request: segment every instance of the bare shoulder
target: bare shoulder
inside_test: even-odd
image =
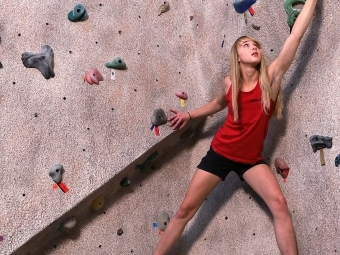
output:
[[[231,85],[231,80],[230,75],[229,75],[225,77],[223,81],[223,89],[225,92],[227,94]]]

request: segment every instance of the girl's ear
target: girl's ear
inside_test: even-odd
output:
[[[238,55],[237,57],[237,61],[240,62],[240,59]]]

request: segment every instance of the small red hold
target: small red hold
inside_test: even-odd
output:
[[[84,77],[84,81],[88,82],[90,85],[95,84],[97,84],[98,85],[100,81],[103,81],[103,77],[100,73],[95,67],[91,67],[86,73]]]
[[[288,176],[290,169],[287,165],[284,160],[280,158],[276,158],[274,164],[276,168],[278,174],[280,174],[284,180],[285,183]]]
[[[255,11],[252,7],[249,7],[248,10],[252,17],[253,15],[254,17]]]
[[[186,93],[182,91],[181,92],[180,90],[176,92],[175,95],[181,99],[186,100],[187,100],[188,97]]]

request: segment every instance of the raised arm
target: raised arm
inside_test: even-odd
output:
[[[290,35],[286,40],[280,53],[276,59],[268,66],[268,71],[272,79],[281,81],[282,78],[294,59],[296,52],[301,40],[304,35],[311,20],[314,12],[317,0],[306,0],[306,1],[298,17],[295,22]]]

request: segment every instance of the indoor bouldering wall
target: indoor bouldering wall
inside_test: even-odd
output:
[[[125,1],[86,1],[78,2],[54,0],[34,1],[4,0],[0,5],[1,14],[0,21],[0,99],[1,119],[0,126],[1,170],[0,250],[0,254],[151,254],[161,235],[161,222],[172,218],[180,203],[197,165],[208,149],[213,135],[223,123],[226,110],[205,119],[192,121],[183,131],[173,131],[162,119],[171,115],[170,108],[186,111],[196,108],[213,99],[221,89],[223,78],[229,74],[229,52],[232,44],[240,35],[248,35],[256,38],[262,43],[267,63],[275,59],[290,31],[283,1],[257,1],[252,7],[253,15],[247,10],[246,15],[237,13],[231,1],[211,0],[177,1]],[[338,27],[339,1],[319,0],[312,22],[282,83],[285,107],[283,120],[272,120],[263,156],[276,176],[287,199],[296,234],[300,255],[339,254],[340,248],[339,208],[340,174],[337,161],[340,150],[340,118],[337,113],[340,76],[338,68],[340,49],[336,43],[340,35]],[[261,199],[232,172],[208,197],[197,214],[187,226],[171,254],[280,254],[276,244],[270,212]],[[323,166],[320,161],[321,150],[314,151],[310,138],[315,136],[326,138],[328,145],[323,150],[325,161]],[[276,171],[274,164],[276,158],[283,158],[291,170],[285,182]]]

